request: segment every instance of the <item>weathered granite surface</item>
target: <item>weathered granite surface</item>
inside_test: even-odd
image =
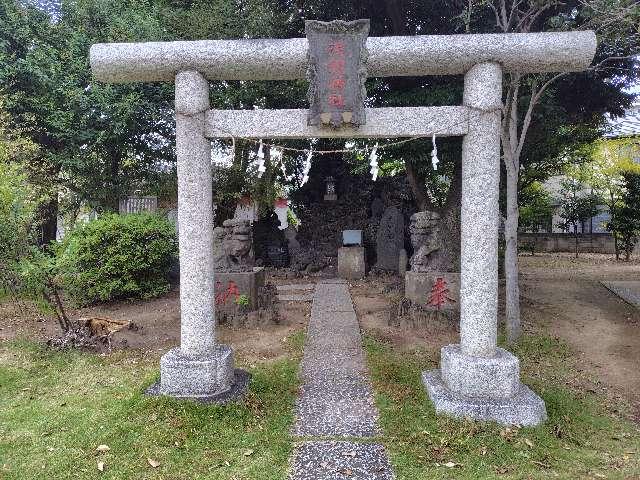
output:
[[[383,446],[379,444],[348,442],[350,441],[309,441],[296,445],[291,470],[290,480],[392,480],[394,476]]]
[[[178,186],[178,216],[180,224],[179,239],[181,328],[181,351],[186,355],[207,355],[213,353],[215,346],[214,286],[212,184],[212,175],[210,165],[210,142],[204,136],[204,112],[209,106],[209,84],[198,72],[188,71],[177,74],[175,82],[177,103],[176,124],[176,143]]]
[[[364,247],[354,246],[342,247],[338,249],[338,277],[351,280],[361,279],[365,277],[366,268],[365,257],[365,251]]]
[[[359,127],[343,127],[336,131],[318,126],[309,126],[306,122],[308,110],[302,109],[280,109],[275,116],[272,110],[210,110],[206,116],[206,137],[211,138],[229,138],[234,137],[282,139],[291,138],[387,138],[407,136],[446,136],[465,135],[468,130],[467,119],[474,113],[462,106],[447,106],[443,107],[391,107],[366,109],[367,123]]]
[[[546,410],[543,400],[530,390],[527,386],[520,384],[520,388],[514,396],[502,399],[479,397],[467,397],[451,392],[444,383],[438,369],[422,373],[422,379],[431,400],[434,404],[437,413],[459,418],[466,418],[484,421],[494,421],[501,424],[510,425],[535,426],[547,420]]]
[[[446,75],[463,74],[475,64],[492,61],[502,64],[505,71],[527,73],[584,70],[592,60],[596,49],[596,39],[594,31],[574,31],[519,34],[436,35],[369,37],[367,41],[368,58],[368,76],[373,77],[396,76]],[[106,82],[132,82],[173,81],[175,73],[182,70],[198,70],[209,80],[285,80],[306,78],[308,41],[303,38],[290,39],[256,39],[94,44],[90,51],[90,62],[95,79]]]
[[[462,153],[461,247],[460,322],[461,345],[464,352],[476,356],[493,356],[497,340],[498,275],[498,239],[499,209],[498,205],[500,162],[500,125],[502,102],[502,71],[500,65],[493,63],[477,64],[465,74],[463,104],[487,112],[477,116],[469,126],[469,133],[463,138]]]

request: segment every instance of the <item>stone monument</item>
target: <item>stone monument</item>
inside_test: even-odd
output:
[[[210,139],[388,138],[446,136],[463,136],[462,155],[460,343],[442,348],[441,369],[423,373],[424,385],[438,413],[508,424],[536,425],[546,418],[544,402],[520,382],[518,359],[497,346],[499,185],[502,78],[504,73],[542,73],[586,70],[595,55],[597,43],[594,31],[568,31],[515,34],[435,35],[369,37],[366,42],[368,77],[464,75],[463,105],[431,107],[367,108],[366,122],[356,128],[348,123],[338,128],[309,124],[308,109],[268,110],[215,110],[209,106],[209,81],[232,80],[290,80],[306,78],[308,66],[309,41],[303,38],[219,40],[98,44],[91,46],[90,59],[94,79],[108,83],[175,81],[180,272],[181,344],[161,358],[161,393],[180,397],[213,398],[238,390],[244,382],[233,369],[233,351],[215,340],[213,219]],[[391,269],[398,268],[396,255]]]
[[[376,243],[376,254],[377,256],[375,268],[388,271],[398,271],[400,250],[404,248],[404,219],[398,208],[394,206],[390,206],[385,211],[380,221],[377,232]]]
[[[423,310],[444,311],[458,311],[460,307],[460,274],[446,271],[449,267],[447,260],[441,253],[440,248],[442,239],[439,225],[440,217],[439,213],[428,211],[414,213],[410,218],[410,224],[409,228],[411,241],[414,252],[410,260],[411,270],[405,273],[405,297]]]
[[[213,234],[214,240],[215,284],[214,288],[216,312],[225,313],[235,313],[241,296],[246,296],[247,302],[244,306],[247,312],[255,310],[259,307],[259,295],[264,286],[264,268],[255,266],[252,230],[250,220],[231,219],[223,221],[223,227],[215,227]]]

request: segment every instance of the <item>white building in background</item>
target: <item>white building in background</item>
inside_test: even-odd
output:
[[[613,139],[633,137],[638,137],[638,141],[636,145],[627,145],[623,148],[629,148],[631,152],[624,152],[630,154],[635,162],[640,164],[640,102],[636,102],[626,111],[624,116],[609,120],[610,128],[608,132],[603,136],[607,139]],[[563,233],[567,232],[557,225],[562,222],[560,202],[562,187],[560,183],[568,177],[562,175],[549,178],[542,186],[551,194],[551,196],[554,202],[555,212],[552,219],[552,231],[549,233]],[[606,205],[600,205],[598,215],[583,223],[578,229],[578,233],[608,233],[605,227],[606,223],[610,220],[610,214]],[[590,193],[590,189],[584,189],[585,194]]]

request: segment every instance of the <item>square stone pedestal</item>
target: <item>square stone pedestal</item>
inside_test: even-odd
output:
[[[177,398],[188,398],[207,402],[224,403],[235,399],[243,395],[246,390],[249,379],[249,373],[239,369],[234,369],[233,352],[229,346],[217,344],[212,355],[184,355],[179,348],[174,348],[161,357],[160,365],[161,375],[161,380],[147,389],[146,393],[152,395],[165,395]]]
[[[264,268],[260,267],[254,267],[253,271],[243,272],[215,272],[214,277],[215,283],[216,311],[235,312],[236,305],[235,301],[239,295],[246,295],[249,302],[247,311],[251,311],[256,310],[259,306],[259,294],[264,286],[265,280],[265,275]]]
[[[365,252],[364,247],[354,246],[342,247],[338,249],[338,277],[349,280],[355,280],[364,278],[366,266],[365,261]]]
[[[459,345],[449,345],[442,348],[441,355],[441,369],[423,372],[422,379],[431,400],[434,404],[437,413],[442,413],[455,417],[486,421],[493,421],[507,425],[535,426],[545,421],[547,417],[544,401],[519,380],[519,360],[508,351],[498,348],[494,357],[487,358],[464,355]]]
[[[405,297],[426,310],[460,311],[460,274],[448,272],[423,272],[407,271],[405,274]]]

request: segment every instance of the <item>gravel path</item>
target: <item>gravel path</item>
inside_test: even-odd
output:
[[[394,477],[383,446],[375,443],[356,443],[353,438],[370,438],[380,434],[377,423],[378,413],[373,401],[371,386],[366,376],[365,360],[359,326],[346,282],[334,280],[318,284],[315,290],[303,358],[301,375],[303,382],[297,406],[297,414],[293,434],[308,440],[297,445],[293,456],[290,480],[351,479],[388,480]],[[340,437],[345,437],[352,441],[335,441]]]

